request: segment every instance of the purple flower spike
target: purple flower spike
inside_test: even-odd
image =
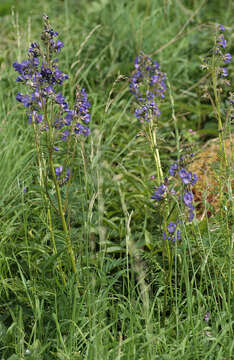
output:
[[[89,110],[90,106],[85,89],[78,89],[76,96],[76,102],[74,108],[70,110],[66,100],[62,93],[60,87],[67,78],[68,80],[68,75],[59,70],[58,65],[58,59],[54,57],[59,53],[64,46],[63,42],[57,38],[58,33],[54,31],[49,23],[48,17],[43,15],[44,25],[44,29],[41,36],[42,43],[32,42],[27,53],[28,59],[19,63],[14,61],[13,68],[18,74],[17,81],[28,87],[29,91],[27,94],[18,93],[15,99],[28,108],[28,118],[29,122],[38,125],[40,132],[45,131],[53,126],[54,139],[59,140],[66,141],[69,136],[80,134],[87,137],[90,131],[88,127],[81,123],[89,124],[90,120]],[[60,176],[61,167],[56,168],[56,176]],[[51,112],[49,117],[44,115]],[[66,127],[65,131],[59,131],[64,128]],[[54,150],[59,149],[55,146]],[[58,136],[55,132],[58,131]],[[47,123],[46,118],[49,119]]]
[[[164,98],[164,94],[166,90],[166,86],[165,81],[166,77],[164,73],[159,70],[159,65],[148,56],[142,54],[136,58],[134,63],[135,69],[133,75],[130,80],[129,85],[129,89],[132,94],[135,95],[137,101],[140,106],[136,109],[135,114],[136,118],[141,122],[150,121],[152,117],[159,117],[161,113],[159,108],[156,102],[157,98]]]

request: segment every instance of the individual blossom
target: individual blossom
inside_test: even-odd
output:
[[[226,68],[222,67],[221,66],[220,71],[221,77],[227,77],[228,75],[228,70]]]
[[[193,172],[192,177],[191,185],[195,185],[197,183],[198,179],[198,177],[196,173],[194,173]]]
[[[230,63],[232,58],[231,54],[229,53],[227,53],[223,55],[224,64],[225,63]]]
[[[206,314],[204,316],[204,321],[208,322],[210,319],[210,312],[206,312]]]
[[[181,170],[180,168],[179,175],[182,181],[185,185],[188,185],[192,180],[193,176],[192,172],[190,172],[186,171],[183,167]]]
[[[167,231],[163,231],[163,240],[169,240],[173,242],[173,243],[178,240],[181,240],[181,233],[179,229],[177,227],[178,225],[172,222],[171,222],[167,225],[166,230]]]
[[[181,240],[181,231],[178,229],[176,233],[176,238],[177,240]]]
[[[167,188],[165,184],[160,184],[162,185],[158,186],[154,194],[151,198],[156,200],[157,201],[161,201],[164,197],[165,192],[166,194]]]
[[[190,191],[185,191],[183,194],[183,201],[186,206],[190,206],[193,200],[193,193]]]
[[[223,47],[221,48],[226,48],[227,42],[225,39],[223,34],[219,36],[218,41],[219,46]]]
[[[176,164],[172,164],[169,170],[170,177],[171,176],[175,176],[176,172],[178,168],[178,164],[174,163]]]
[[[57,178],[61,178],[60,177],[63,171],[63,166],[58,166],[60,167],[55,168],[55,173]]]
[[[173,233],[174,233],[176,228],[176,224],[175,224],[172,222],[170,222],[168,226],[167,224],[167,229],[168,233],[172,234]]]
[[[225,32],[225,27],[221,24],[220,23],[219,29],[221,32]]]

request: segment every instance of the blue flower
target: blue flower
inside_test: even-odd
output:
[[[175,162],[175,164],[172,164],[169,170],[170,177],[171,176],[175,176],[176,172],[177,168],[178,170],[178,166]]]
[[[57,178],[59,178],[60,177],[62,172],[63,172],[63,166],[59,166],[58,168],[55,168],[55,173]]]
[[[22,103],[25,107],[29,107],[31,104],[32,100],[30,96],[26,94],[27,95],[23,95],[20,93],[18,93],[16,97],[17,100]]]
[[[229,53],[227,53],[223,55],[224,61],[224,63],[230,63],[232,58],[231,54]]]
[[[198,179],[197,175],[195,174],[197,173],[193,173],[193,177],[191,183],[193,185],[195,185],[197,183]]]
[[[176,233],[176,238],[177,240],[181,240],[181,231],[178,229]]]
[[[204,321],[208,322],[210,318],[210,312],[206,312],[206,314],[204,316]]]
[[[220,35],[218,43],[221,47],[226,48],[227,41],[225,39],[223,34],[221,35]]]
[[[221,77],[227,77],[228,75],[228,70],[226,68],[222,67],[223,68],[220,68],[221,73]]]
[[[187,185],[191,182],[192,178],[192,172],[187,172],[184,168],[180,169],[179,174],[179,175],[182,181],[185,185]]]
[[[220,23],[219,29],[221,32],[225,32],[225,27],[221,24]]]
[[[161,201],[163,198],[163,194],[166,192],[167,188],[164,184],[161,184],[157,189],[155,192],[155,193],[151,198],[156,200],[157,201]]]
[[[161,113],[160,109],[155,100],[159,97],[160,98],[164,98],[164,94],[166,89],[165,81],[166,77],[164,73],[159,70],[159,65],[148,56],[144,55],[141,55],[136,58],[134,63],[135,71],[132,76],[129,83],[129,89],[132,94],[135,95],[137,102],[142,105],[135,110],[135,115],[140,122],[148,121],[153,117],[159,117]]]
[[[170,222],[168,226],[167,224],[167,229],[170,234],[173,234],[174,233],[176,228],[176,224],[175,224],[172,222]]]
[[[188,191],[185,191],[183,194],[183,200],[186,206],[190,206],[192,201],[193,201],[193,196],[192,192]]]

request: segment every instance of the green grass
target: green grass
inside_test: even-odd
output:
[[[39,0],[32,6],[31,1],[2,1],[0,5],[1,28],[0,51],[1,82],[0,97],[0,160],[0,358],[4,360],[29,359],[120,360],[183,359],[230,360],[233,352],[232,260],[231,217],[231,190],[230,179],[222,180],[229,185],[223,206],[212,218],[205,216],[203,221],[196,220],[190,225],[182,223],[182,242],[176,243],[173,252],[171,291],[166,286],[169,265],[164,255],[160,225],[162,218],[150,199],[154,191],[154,182],[150,179],[155,172],[152,154],[144,137],[139,135],[142,126],[135,120],[132,99],[128,90],[128,78],[133,70],[134,60],[141,50],[154,56],[169,79],[178,129],[179,138],[176,134],[170,98],[163,104],[158,133],[161,158],[165,174],[172,161],[185,152],[188,144],[187,130],[192,127],[197,133],[197,141],[192,145],[197,151],[207,139],[218,136],[217,123],[212,106],[201,98],[202,92],[199,81],[204,75],[200,68],[201,60],[213,47],[213,23],[223,23],[229,30],[225,36],[231,45],[232,2],[208,1],[196,12],[201,2],[189,0],[110,1]],[[66,251],[66,244],[60,220],[56,213],[52,211],[52,224],[57,253],[53,249],[49,227],[47,207],[39,183],[36,154],[34,149],[32,127],[28,125],[24,110],[14,98],[20,89],[11,63],[24,60],[29,43],[39,39],[42,27],[41,15],[47,14],[65,46],[59,58],[60,68],[71,77],[64,85],[64,94],[72,103],[75,86],[79,83],[86,88],[92,107],[91,135],[78,148],[75,166],[76,178],[69,191],[69,206],[72,244],[76,257],[79,284],[70,270],[70,260]],[[212,314],[208,323],[203,320],[207,311]],[[61,270],[66,274],[66,286],[62,281]],[[224,119],[224,102],[220,108]],[[229,123],[224,130],[230,132]]]

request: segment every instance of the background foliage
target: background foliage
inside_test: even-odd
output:
[[[184,154],[191,145],[196,152],[208,139],[218,136],[216,120],[211,105],[202,98],[201,79],[206,75],[200,70],[201,59],[209,53],[214,41],[213,24],[224,24],[232,54],[232,1],[162,0],[131,1],[96,0],[39,0],[32,5],[32,1],[2,0],[0,4],[1,29],[0,50],[0,140],[1,144],[0,193],[0,354],[2,359],[180,359],[230,359],[233,347],[231,308],[231,210],[227,209],[222,213],[184,228],[182,244],[178,245],[173,274],[174,292],[165,311],[164,303],[165,275],[161,245],[160,217],[150,200],[154,186],[151,178],[155,173],[150,149],[142,136],[138,136],[141,128],[134,118],[131,97],[128,90],[128,78],[131,74],[135,57],[142,51],[153,56],[170,81],[180,136],[180,152]],[[19,90],[12,62],[24,60],[29,43],[40,38],[43,12],[47,14],[65,46],[60,57],[60,68],[71,77],[64,87],[64,93],[73,103],[75,86],[79,83],[86,88],[92,107],[91,136],[80,147],[80,156],[76,164],[77,179],[70,190],[71,232],[78,265],[81,287],[75,286],[72,276],[65,288],[62,284],[57,269],[57,258],[52,251],[44,205],[38,188],[36,158],[33,146],[32,132],[23,110],[14,98]],[[169,97],[162,107],[159,131],[161,157],[165,172],[178,155],[172,108]],[[62,261],[68,261],[64,252],[64,241],[59,221],[53,217],[56,244]],[[193,142],[187,130],[191,128],[197,132]],[[203,321],[206,311],[212,313],[209,322]]]

